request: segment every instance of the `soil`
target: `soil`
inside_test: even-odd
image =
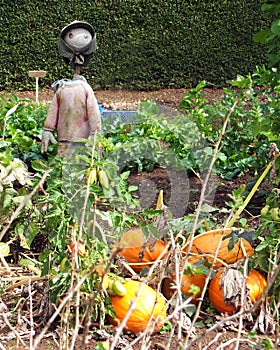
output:
[[[108,109],[125,110],[132,110],[137,109],[142,100],[154,100],[161,106],[177,111],[178,105],[188,90],[186,89],[166,89],[157,91],[137,91],[117,90],[95,91],[98,102]],[[231,329],[231,327],[225,327],[206,334],[207,326],[207,320],[211,319],[212,325],[216,320],[215,315],[201,315],[200,320],[204,327],[196,332],[202,336],[191,347],[192,350],[203,349],[216,349],[223,343],[231,339],[235,339],[237,335],[236,329]],[[228,181],[221,179],[216,180],[216,189],[211,205],[216,206],[218,210],[226,207],[227,203],[230,199],[229,195],[242,184],[249,185],[253,180],[250,176],[245,176]],[[141,187],[141,183],[151,182],[158,189],[162,189],[167,196],[170,189],[170,175],[160,167],[151,172],[145,172],[138,174],[131,174],[129,178],[129,183],[137,185]],[[193,213],[198,203],[201,189],[201,182],[195,174],[189,174],[190,195],[185,214]],[[248,220],[257,215],[264,203],[264,198],[263,193],[260,189],[253,198],[244,214]],[[154,350],[164,350],[170,340],[170,335],[167,331],[167,334],[157,334],[152,336],[149,349]],[[49,338],[45,339],[38,350],[55,349],[59,349],[59,347],[53,339],[54,333]],[[222,96],[222,90],[218,90],[206,89],[205,92],[207,97],[211,102]],[[54,93],[50,90],[44,90],[39,92],[39,99],[47,103],[51,101]],[[85,348],[87,350],[96,349],[96,341],[103,341],[102,337],[96,340],[96,332],[89,336],[89,341]],[[16,93],[18,97],[25,97],[35,100],[35,91],[25,91]],[[176,333],[171,340],[170,349],[179,349],[179,343]],[[30,347],[17,346],[10,341],[9,344],[9,349],[27,349]],[[124,335],[123,338],[127,345],[132,342],[135,337],[128,335]],[[247,342],[241,341],[239,348],[241,350],[249,349],[250,347]],[[137,350],[143,349],[140,342],[130,349]],[[221,348],[226,349],[234,349],[234,341],[233,343]],[[81,339],[77,344],[76,349],[80,349]],[[123,349],[125,345],[121,345],[115,349]],[[252,224],[257,225],[256,219]]]
[[[189,89],[161,89],[163,90],[149,91],[119,90],[99,90],[95,91],[95,95],[99,103],[108,109],[119,110],[135,110],[143,100],[155,100],[158,104],[177,109],[180,101],[182,100]],[[223,90],[219,89],[213,89],[205,88],[205,93],[210,102],[214,101],[223,95]],[[39,91],[39,101],[50,102],[53,97],[53,91],[50,89],[44,89]],[[24,98],[29,98],[35,101],[35,91],[17,91],[16,96]]]

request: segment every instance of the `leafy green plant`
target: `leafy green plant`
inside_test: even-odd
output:
[[[38,141],[40,141],[42,128],[47,111],[47,106],[43,105],[38,105],[34,102],[28,99],[22,99],[13,94],[8,98],[1,96],[0,119],[1,138],[0,143],[0,148],[4,149],[10,146],[13,156],[21,159],[25,161],[29,161],[33,159],[40,159],[42,158],[39,151],[39,145]]]
[[[160,166],[166,168],[193,170],[199,172],[204,171],[212,154],[211,150],[205,144],[204,135],[200,133],[198,127],[190,118],[186,118],[183,114],[171,119],[163,115],[159,115],[159,110],[154,101],[144,101],[141,105],[137,117],[137,121],[127,126],[119,120],[115,124],[107,125],[105,120],[104,127],[108,141],[115,146],[108,148],[111,157],[116,161],[123,170],[152,171],[155,167]]]
[[[235,80],[231,82],[232,89],[225,88],[223,97],[220,99],[216,99],[215,103],[208,103],[203,94],[203,89],[205,86],[205,82],[200,83],[187,94],[180,104],[180,108],[186,112],[188,117],[197,127],[208,143],[208,147],[204,147],[204,153],[200,158],[204,159],[207,149],[209,153],[208,157],[212,155],[211,146],[216,143],[220,135],[222,123],[237,100],[237,104],[232,111],[227,127],[222,139],[222,145],[215,164],[215,171],[225,179],[230,179],[236,176],[248,173],[254,174],[265,166],[270,141],[277,139],[278,121],[276,117],[278,110],[278,94],[274,88],[273,92],[258,88],[258,84],[261,80],[254,79],[250,76],[244,77],[240,75]]]
[[[28,194],[28,190],[32,186],[31,175],[28,171],[27,167],[24,162],[17,158],[13,158],[10,148],[1,153],[0,158],[0,218],[0,230],[4,225],[5,223],[13,213],[16,207],[21,201],[24,196]],[[30,209],[30,202],[29,207]]]
[[[276,0],[265,0],[262,6],[262,10],[270,14],[273,21],[271,25],[270,29],[266,29],[262,30],[255,34],[253,38],[255,42],[265,43],[269,43],[267,56],[269,60],[269,66],[270,68],[274,67],[278,67],[280,62],[280,17],[279,19],[280,9],[279,2]]]

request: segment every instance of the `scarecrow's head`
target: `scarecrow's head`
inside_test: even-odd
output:
[[[59,47],[59,52],[63,58],[65,62],[74,68],[78,65],[79,66],[86,65],[89,61],[91,57],[96,49],[96,35],[91,25],[85,22],[75,21],[68,25],[63,28],[60,35],[58,47]]]

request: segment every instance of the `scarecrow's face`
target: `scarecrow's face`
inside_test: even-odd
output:
[[[74,28],[65,34],[64,39],[67,44],[73,49],[76,54],[80,53],[84,47],[85,47],[91,42],[92,38],[92,37],[91,33],[87,30],[83,28]]]

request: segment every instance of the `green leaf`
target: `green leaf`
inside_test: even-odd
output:
[[[39,230],[38,226],[31,222],[29,226],[25,235],[26,236],[26,240],[29,246],[31,245],[37,235],[39,231]]]
[[[19,234],[20,245],[22,248],[30,250],[30,246],[27,241],[25,236],[23,234]]]
[[[5,116],[5,118],[7,118],[16,111],[19,105],[20,104],[17,104],[9,110],[8,111]]]
[[[35,262],[31,261],[30,259],[24,258],[20,260],[19,263],[21,266],[36,266]]]
[[[7,243],[1,242],[0,243],[0,254],[4,257],[8,256],[10,253],[10,247]]]
[[[270,29],[264,29],[253,36],[253,40],[254,42],[258,42],[263,44],[267,43],[267,39],[270,31],[268,30]]]
[[[236,80],[230,82],[231,85],[234,86],[244,89],[246,88],[247,89],[252,88],[252,79],[250,75],[249,74],[246,78],[243,76],[238,74]]]
[[[278,35],[276,36],[280,36],[280,20],[275,20],[277,21],[274,21],[271,27],[271,29],[272,33]]]
[[[32,168],[36,171],[41,172],[46,172],[44,171],[48,170],[48,165],[43,163],[43,161],[35,159],[36,160],[31,161]]]

